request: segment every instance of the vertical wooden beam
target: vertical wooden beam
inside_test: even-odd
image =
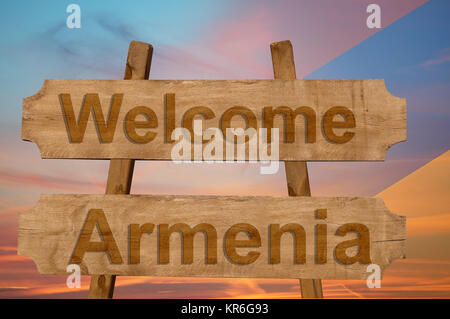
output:
[[[292,79],[296,79],[295,65],[294,62],[293,49],[290,41],[273,42],[270,47],[271,51],[274,75],[274,79],[284,79],[288,80]],[[289,196],[311,196],[307,167],[307,162],[289,162],[285,161],[285,167],[287,182]],[[302,298],[323,298],[321,279],[300,279],[300,287]]]
[[[124,76],[124,80],[146,80],[149,76],[153,50],[152,45],[142,42],[133,41],[130,43]],[[112,159],[110,162],[106,190],[105,194],[129,194],[131,186],[135,160],[131,159]],[[116,275],[96,275],[91,277],[89,293],[88,298],[112,298],[114,290]]]

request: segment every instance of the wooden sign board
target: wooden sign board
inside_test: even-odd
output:
[[[227,128],[279,128],[279,161],[350,161],[383,160],[389,147],[406,139],[406,100],[391,95],[386,89],[384,80],[259,80],[237,81],[181,81],[135,80],[118,81],[106,80],[46,80],[41,90],[35,95],[23,100],[22,138],[37,143],[43,158],[138,159],[171,160],[171,150],[177,142],[172,139],[172,133],[177,126],[187,128],[191,133],[193,119],[202,119],[202,129],[215,128],[225,133]],[[204,138],[202,148],[211,141]],[[223,151],[223,160],[227,156]],[[237,151],[232,157],[237,158]]]
[[[214,277],[305,278],[338,279],[365,279],[369,275],[366,271],[369,264],[377,264],[383,269],[394,260],[405,256],[405,217],[397,216],[387,210],[381,198],[347,198],[189,196],[99,195],[41,195],[41,199],[35,208],[20,215],[19,222],[18,248],[19,254],[31,257],[42,274],[65,274],[67,265],[73,263],[80,264],[82,274]]]

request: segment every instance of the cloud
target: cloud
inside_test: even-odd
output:
[[[0,169],[0,183],[7,186],[13,186],[23,188],[33,188],[35,187],[39,189],[50,189],[62,191],[77,192],[81,192],[85,193],[88,191],[104,191],[106,185],[97,181],[94,183],[79,181],[65,177],[57,177],[39,174],[35,173],[23,172]]]
[[[279,174],[274,175],[261,175],[259,172],[260,165],[254,164],[232,164],[228,163],[218,164],[208,164],[204,163],[198,164],[175,164],[171,162],[161,162],[157,163],[140,161],[136,163],[132,192],[144,194],[187,194],[210,195],[271,195],[275,196],[280,195],[287,195],[287,191],[283,165],[284,164],[280,164]]]
[[[123,23],[114,18],[109,15],[98,15],[93,17],[93,20],[105,31],[106,31],[125,42],[129,42],[133,40],[138,39],[138,34],[132,24]]]
[[[270,60],[262,59],[262,57],[266,57],[269,50],[270,43],[278,39],[274,26],[276,22],[272,20],[268,9],[261,4],[254,8],[241,17],[236,19],[219,22],[212,28],[210,36],[211,40],[210,45],[213,52],[225,58],[227,63],[232,69],[236,70],[237,76],[244,75],[246,70],[250,70],[257,77],[263,77],[268,78],[272,77],[273,72]]]
[[[427,60],[420,65],[423,67],[427,67],[439,65],[445,63],[450,62],[450,48],[445,48],[438,53],[438,57],[432,58],[428,60]]]
[[[441,214],[437,215],[408,218],[407,223],[407,235],[410,236],[440,235],[446,234],[450,234],[450,214]]]
[[[192,73],[191,78],[199,79],[200,78],[209,78],[213,74],[220,77],[229,74],[229,70],[222,66],[220,66],[216,63],[205,57],[204,53],[205,49],[200,47],[196,48],[198,53],[196,54],[191,53],[188,49],[181,49],[175,46],[158,42],[160,43],[153,44],[154,48],[154,56],[152,69],[154,69],[152,73],[151,78],[155,77],[160,78],[180,79],[184,77],[183,74]]]

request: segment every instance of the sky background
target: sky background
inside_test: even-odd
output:
[[[81,289],[68,289],[65,284],[66,276],[41,276],[30,258],[17,255],[17,215],[37,204],[40,193],[104,193],[109,161],[79,160],[42,160],[35,144],[20,140],[22,99],[39,91],[44,79],[122,79],[129,42],[135,40],[151,43],[154,48],[150,79],[271,79],[273,75],[269,45],[273,42],[289,39],[293,43],[297,78],[318,79],[341,78],[353,79],[384,78],[389,91],[396,96],[407,98],[407,141],[393,146],[387,153],[385,162],[308,163],[312,196],[383,196],[391,211],[408,217],[407,259],[395,262],[386,270],[381,289],[368,289],[363,281],[323,281],[325,297],[347,298],[450,297],[450,185],[450,157],[449,153],[450,117],[450,0],[412,0],[222,1],[126,1],[54,1],[5,1],[0,12],[0,99],[0,297],[25,297],[36,298],[59,297],[87,297],[89,278],[84,276]],[[136,194],[188,194],[287,195],[284,168],[274,175],[260,175],[256,164],[175,165],[169,162],[138,161],[135,168],[132,190]],[[199,298],[248,297],[299,298],[299,286],[297,280],[259,279],[218,279],[119,277],[116,283],[115,298]],[[370,2],[381,5],[382,29],[368,29],[366,7]],[[72,2],[81,6],[81,29],[66,28],[66,8]]]

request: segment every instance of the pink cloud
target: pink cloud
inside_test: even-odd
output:
[[[369,29],[366,24],[366,20],[369,15],[366,11],[367,6],[374,2],[367,0],[354,0],[338,1],[333,0],[311,1],[296,1],[279,2],[259,1],[256,7],[242,8],[234,13],[233,17],[218,21],[207,33],[207,38],[210,42],[206,47],[224,57],[216,62],[225,64],[240,77],[247,77],[268,78],[272,77],[272,70],[269,45],[273,42],[290,39],[293,44],[294,49],[297,77],[302,78],[394,22],[413,10],[427,2],[427,0],[399,0],[395,1],[381,0],[376,2],[381,8],[382,29]]]
[[[238,19],[224,21],[217,23],[211,45],[211,49],[218,54],[227,57],[231,62],[235,64],[234,69],[248,69],[255,73],[265,77],[270,77],[272,73],[272,68],[270,63],[263,64],[260,57],[267,54],[262,54],[268,51],[270,43],[277,40],[277,36],[274,25],[270,15],[269,10],[260,4],[256,9],[250,11],[245,16]]]
[[[0,170],[0,181],[3,185],[21,187],[34,187],[64,191],[75,192],[87,192],[87,189],[92,189],[93,184],[88,182],[79,181],[65,177],[56,177],[34,173],[13,171]],[[94,180],[95,182],[95,186],[104,190],[104,184]]]

